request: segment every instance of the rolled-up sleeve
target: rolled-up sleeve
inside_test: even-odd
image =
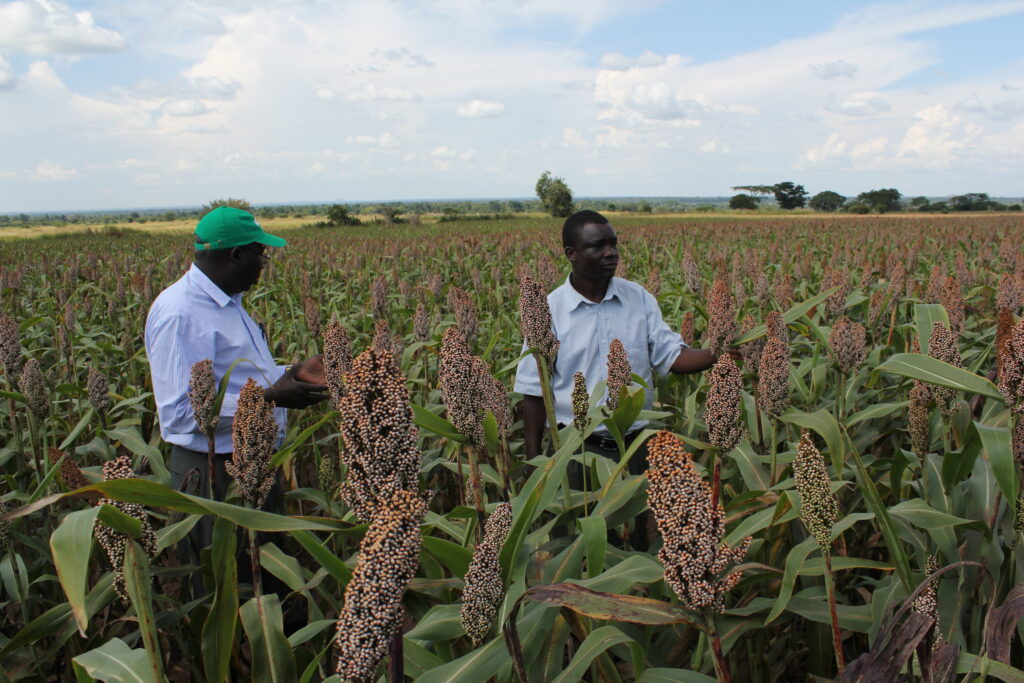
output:
[[[524,395],[537,396],[542,396],[541,382],[538,371],[537,364],[532,354],[528,354],[521,358],[518,365],[514,385],[514,391]],[[522,349],[522,353],[528,352],[528,347],[524,341]]]
[[[659,376],[666,376],[670,372],[672,365],[683,349],[687,347],[680,334],[669,327],[664,320],[656,299],[648,292],[644,290],[643,295],[645,316],[648,332],[648,344],[651,366]]]

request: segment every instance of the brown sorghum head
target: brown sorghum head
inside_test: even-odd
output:
[[[950,322],[950,329],[954,336],[960,336],[963,330],[965,314],[965,306],[961,286],[958,278],[949,275],[946,279],[942,290],[940,294],[941,303],[947,312]]]
[[[661,277],[659,269],[654,268],[649,272],[645,287],[646,290],[656,297],[660,294],[661,288]]]
[[[730,452],[740,441],[745,433],[742,410],[742,376],[738,367],[729,355],[722,355],[710,371],[710,387],[708,392],[705,410],[705,419],[708,429],[710,443],[723,454]]]
[[[749,372],[756,372],[758,361],[764,348],[765,342],[764,337],[756,340],[740,345],[739,350],[743,359],[743,368]],[[757,326],[755,318],[751,315],[746,315],[743,320],[740,331],[740,336],[742,336]]]
[[[388,281],[384,275],[380,275],[374,279],[371,288],[371,302],[372,314],[374,318],[382,318],[387,310],[388,286]]]
[[[613,411],[617,408],[621,390],[632,383],[632,368],[626,351],[620,340],[612,339],[607,357],[607,405]]]
[[[723,575],[729,566],[742,561],[751,540],[748,536],[734,549],[720,543],[725,533],[725,515],[722,505],[713,503],[710,487],[697,472],[691,456],[677,437],[663,430],[649,440],[648,503],[664,542],[658,556],[665,569],[665,580],[683,603],[695,608],[719,612],[723,611],[725,594],[734,586],[741,576],[739,572]]]
[[[405,382],[389,350],[370,348],[355,358],[345,378],[346,391],[339,403],[340,429],[345,445],[341,458],[347,466],[347,478],[341,488],[341,496],[362,521],[371,521],[397,490],[415,491],[418,487],[420,455],[417,445],[417,435]]]
[[[541,353],[551,365],[554,361],[559,347],[559,343],[554,334],[552,320],[546,294],[541,285],[524,273],[520,280],[520,298],[519,302],[520,324],[520,329],[528,348],[535,349]]]
[[[431,329],[430,320],[423,302],[419,302],[415,311],[413,319],[413,330],[416,337],[419,341],[426,341],[430,336]]]
[[[311,336],[317,338],[321,336],[321,326],[320,311],[318,303],[311,295],[304,298],[304,311],[307,328]]]
[[[66,490],[71,491],[89,485],[77,464],[72,459],[70,454],[66,454],[58,448],[52,447],[48,449],[48,457],[51,465],[55,465],[60,462],[59,478]]]
[[[834,269],[830,267],[826,267],[822,282],[822,289],[827,290],[836,287],[840,288],[827,298],[826,308],[830,317],[835,317],[839,315],[845,307],[847,298],[852,289],[852,285],[848,272],[843,269]]]
[[[792,464],[796,487],[801,497],[801,517],[824,554],[831,551],[831,530],[837,519],[838,509],[835,499],[830,490],[831,481],[822,456],[814,444],[808,432],[803,432],[797,450],[797,454]]]
[[[930,578],[939,568],[937,557],[933,555],[928,555],[925,566],[925,575],[926,587],[920,592],[911,605],[911,609],[932,619],[934,623],[929,630],[930,636],[928,640],[933,647],[942,639],[938,628],[937,595],[936,581]]]
[[[17,321],[12,317],[6,314],[0,314],[0,363],[10,384],[13,386],[20,372],[22,359],[18,326]]]
[[[1021,302],[1021,282],[1016,273],[1004,273],[1000,279],[997,288],[997,310],[1009,309],[1011,312],[1015,312],[1019,309]]]
[[[574,426],[580,434],[582,438],[589,424],[590,420],[588,416],[589,410],[589,394],[586,384],[586,380],[583,372],[577,371],[574,375],[571,403],[574,417]]]
[[[274,470],[271,463],[278,435],[278,425],[273,413],[274,403],[264,400],[264,390],[251,376],[241,390],[232,426],[233,451],[231,459],[225,465],[226,472],[235,479],[243,498],[255,508],[260,508],[264,503],[274,483]]]
[[[503,385],[491,376],[489,367],[483,360],[471,353],[461,332],[454,326],[446,330],[442,342],[438,370],[438,376],[442,400],[452,424],[477,447],[485,446],[483,421],[487,412],[494,414],[502,436],[507,436],[511,421],[507,393]]]
[[[11,528],[12,524],[10,520],[5,517],[8,512],[8,507],[4,501],[0,499],[0,553],[6,553],[11,541]]]
[[[766,317],[765,326],[766,324],[766,333],[768,337],[773,337],[784,343],[788,349],[789,343],[789,332],[785,321],[781,312],[777,311],[770,311]]]
[[[926,295],[926,300],[930,303],[940,303],[943,288],[945,285],[947,275],[944,266],[940,264],[935,264],[931,270],[927,286]]]
[[[402,598],[408,583],[417,571],[420,546],[420,522],[426,510],[426,504],[414,491],[396,490],[383,503],[371,523],[361,544],[357,565],[345,590],[343,607],[339,615],[335,642],[338,649],[337,672],[344,681],[363,681],[370,678],[394,634],[401,624]]]
[[[704,337],[705,347],[717,353],[724,353],[733,341],[736,331],[735,309],[726,281],[718,278],[713,285],[707,304],[708,324]]]
[[[910,434],[912,449],[917,456],[923,460],[930,448],[930,442],[929,407],[931,395],[928,385],[916,380],[910,392],[910,405],[908,415],[908,429]]]
[[[337,408],[341,397],[344,393],[344,376],[352,362],[352,348],[350,339],[344,327],[335,315],[331,320],[324,334],[323,345],[323,364],[325,372],[327,385],[332,399],[332,404]]]
[[[787,343],[776,336],[769,334],[758,363],[758,401],[762,411],[776,417],[786,410],[789,406],[790,349]]]
[[[123,572],[125,551],[128,537],[97,520],[93,532],[98,542],[104,549],[115,574],[114,586],[118,594],[126,605],[130,603]],[[146,553],[151,557],[155,556],[157,548],[157,539],[145,509],[137,503],[128,503],[108,498],[100,498],[99,505],[110,505],[127,515],[139,520],[142,526],[142,533],[138,540]],[[128,455],[123,454],[105,463],[102,468],[104,481],[135,478]]]
[[[832,328],[829,339],[836,363],[842,373],[847,374],[859,368],[866,356],[866,329],[859,323],[853,322],[844,317],[836,321]]]
[[[218,392],[217,383],[213,373],[213,360],[207,359],[196,362],[191,369],[188,395],[193,409],[194,417],[201,433],[212,435],[219,421],[219,416],[212,414]]]
[[[957,340],[943,322],[939,321],[934,323],[929,345],[929,356],[958,367],[962,367],[962,361]],[[932,394],[936,404],[943,416],[949,418],[959,411],[959,391],[938,385],[932,385]]]
[[[32,357],[24,364],[18,383],[19,390],[26,397],[31,414],[38,419],[45,419],[50,413],[50,401],[47,383],[38,360]]]
[[[95,368],[90,368],[88,373],[87,382],[87,395],[91,403],[98,413],[104,413],[108,410],[110,403],[109,385],[104,374]]]
[[[476,307],[469,294],[460,288],[452,286],[447,292],[448,306],[452,310],[458,330],[462,333],[467,345],[471,348],[475,342],[478,330],[478,317]]]
[[[1001,308],[998,313],[995,341],[997,372],[998,379],[1002,382],[1004,362],[1007,358],[1007,354],[1015,323],[1013,312],[1007,308]]]
[[[1009,409],[1019,420],[1024,414],[1024,319],[1013,325],[999,353],[1000,368],[999,379],[999,388]]]
[[[688,251],[683,258],[682,267],[685,283],[688,290],[697,296],[701,296],[703,293],[702,279],[697,265],[692,255]]]
[[[687,311],[683,316],[680,331],[680,335],[686,345],[690,347],[694,346],[695,338],[695,319],[692,311]]]
[[[775,288],[774,296],[778,306],[784,310],[791,308],[794,297],[794,288],[791,275],[787,273],[780,278]]]
[[[498,556],[511,527],[512,518],[511,505],[506,502],[498,505],[488,518],[485,527],[484,537],[474,550],[471,562],[465,577],[465,586],[463,590],[460,621],[473,642],[474,646],[485,640],[491,629],[499,607],[504,597],[504,588]]]

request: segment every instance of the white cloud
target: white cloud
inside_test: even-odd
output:
[[[375,49],[371,51],[371,57],[393,63],[412,68],[433,68],[435,64],[422,55],[411,52],[408,48],[403,47],[396,49]]]
[[[570,127],[563,128],[563,145],[568,148],[572,149],[583,150],[587,149],[592,145],[584,136],[584,135],[574,128]]]
[[[642,54],[635,57],[629,57],[619,53],[607,53],[603,55],[600,61],[601,68],[612,70],[624,70],[634,68],[641,68],[655,66],[660,66],[666,62],[666,57],[654,53],[650,51],[646,51]]]
[[[840,102],[833,93],[829,93],[825,107],[825,109],[830,112],[847,116],[861,117],[870,116],[888,111],[892,108],[887,101],[873,93],[857,93],[844,101]]]
[[[465,118],[481,118],[498,116],[503,113],[505,109],[505,105],[499,102],[475,99],[468,103],[457,108],[456,115]]]
[[[851,78],[858,72],[858,66],[841,59],[825,63],[808,65],[817,78],[825,80],[829,80],[839,78]]]
[[[44,182],[68,180],[75,177],[78,173],[73,169],[66,169],[59,163],[51,161],[47,159],[40,162],[30,176],[31,180]]]
[[[91,13],[87,11],[74,12],[68,5],[58,0],[16,0],[0,6],[0,49],[13,50],[33,55],[72,54],[118,50],[127,46],[124,37],[114,30],[97,26]]]
[[[0,90],[4,90],[13,86],[15,82],[15,76],[13,68],[4,56],[0,54]]]
[[[193,116],[203,114],[209,111],[205,104],[202,101],[194,99],[183,99],[181,100],[169,100],[162,104],[160,108],[162,112],[170,116],[179,117]]]
[[[367,135],[349,136],[345,138],[345,142],[352,144],[368,147],[382,148],[382,149],[399,147],[399,143],[396,137],[389,132],[385,132],[378,136]]]
[[[442,146],[434,149],[431,153],[431,157],[438,158],[446,158],[444,159],[455,158],[457,155],[456,150],[446,146]]]
[[[412,101],[420,98],[414,88],[379,87],[371,83],[365,83],[357,88],[350,90],[345,94],[344,99],[350,102],[377,101]]]
[[[337,93],[332,88],[322,87],[315,91],[315,97],[320,100],[326,102],[333,102],[337,101],[338,97]]]

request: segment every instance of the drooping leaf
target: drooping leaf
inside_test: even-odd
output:
[[[526,597],[535,601],[563,606],[583,615],[602,620],[617,621],[649,625],[663,625],[679,623],[686,623],[703,628],[703,623],[699,614],[671,603],[634,596],[612,594],[595,591],[579,585],[567,583],[535,586],[527,590]]]

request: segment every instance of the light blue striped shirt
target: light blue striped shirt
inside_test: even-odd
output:
[[[241,389],[250,376],[264,387],[269,387],[283,375],[286,366],[276,365],[261,329],[242,307],[242,294],[227,295],[193,263],[184,276],[160,293],[151,306],[145,327],[145,345],[149,362],[161,433],[164,441],[195,451],[207,452],[206,436],[199,431],[187,393],[192,364],[205,359],[212,359],[215,378],[219,382],[233,362],[241,357],[251,362],[240,362],[232,372],[224,398],[215,435],[216,453],[232,453],[232,424]],[[273,412],[279,426],[279,444],[285,433],[287,410],[278,408]]]
[[[569,278],[546,297],[551,311],[554,334],[560,343],[552,379],[557,421],[565,426],[573,421],[571,399],[574,372],[583,371],[589,393],[599,381],[607,381],[607,357],[611,341],[617,338],[624,346],[634,374],[640,376],[651,389],[646,390],[645,408],[651,408],[655,397],[653,374],[665,376],[685,345],[679,333],[670,329],[663,319],[657,300],[642,286],[629,280],[613,277],[601,303],[594,303],[582,295],[571,285]],[[517,369],[514,390],[525,395],[542,396],[541,385],[534,357],[528,356],[521,360]],[[630,431],[643,427],[647,421],[636,421]],[[607,430],[601,425],[594,433],[606,434]]]

